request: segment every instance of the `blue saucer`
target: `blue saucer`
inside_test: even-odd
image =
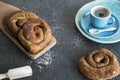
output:
[[[89,35],[97,38],[107,38],[114,37],[118,31],[119,29],[119,22],[117,18],[113,15],[111,15],[115,20],[115,22],[114,23],[110,25],[106,25],[105,28],[114,27],[116,28],[116,30],[103,32],[101,33],[95,34],[91,34],[89,33],[89,29],[100,29],[98,28],[97,28],[94,26],[90,24],[90,13],[89,12],[85,14],[82,18],[80,22],[81,24],[82,29]]]
[[[91,2],[90,2],[86,4],[78,10],[78,11],[75,18],[75,22],[78,29],[85,37],[91,40],[99,43],[108,44],[115,43],[120,41],[120,29],[116,32],[118,33],[114,33],[117,34],[112,37],[108,38],[97,38],[90,35],[86,32],[85,33],[85,29],[84,31],[80,23],[82,18],[83,18],[84,15],[88,12],[90,12],[90,9],[95,6],[102,5],[100,6],[105,6],[109,8],[110,8],[111,11],[118,20],[119,24],[120,22],[120,10],[119,5],[120,7],[120,1],[116,0],[96,0]]]

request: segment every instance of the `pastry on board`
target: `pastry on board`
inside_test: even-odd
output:
[[[52,39],[52,34],[51,30],[49,26],[43,19],[39,18],[37,18],[29,20],[24,24],[23,29],[22,28],[18,34],[18,38],[23,45],[32,53],[34,54],[45,48],[50,42]]]
[[[32,12],[25,11],[20,9],[15,6],[5,3],[1,1],[0,2],[0,30],[14,43],[15,43],[18,48],[26,54],[24,55],[26,55],[31,59],[36,59],[56,45],[57,40],[56,39],[52,34],[51,28],[49,27],[52,27],[48,25],[47,22],[42,19],[34,13]],[[30,32],[30,36],[29,34]],[[28,29],[30,30],[27,30]]]
[[[10,13],[4,17],[3,24],[4,24],[9,28],[12,33],[13,34],[17,36],[18,32],[19,34],[20,29],[22,29],[25,22],[27,22],[29,19],[38,18],[38,16],[31,12],[21,11],[23,10],[17,10],[19,11],[15,11]]]
[[[52,32],[50,26],[42,19],[38,17],[38,16],[31,12],[21,11],[16,11],[9,14],[10,15],[5,16],[3,23],[9,30],[13,36],[14,37],[24,46],[26,50],[30,52],[32,54],[36,54],[46,47],[51,41],[52,39]]]
[[[104,80],[111,79],[115,77],[120,74],[120,67],[119,62],[117,58],[110,50],[104,48],[100,48],[102,49],[90,51],[87,56],[83,57],[79,59],[79,68],[81,73],[88,78],[94,80]]]

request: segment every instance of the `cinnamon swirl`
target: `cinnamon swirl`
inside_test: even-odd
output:
[[[40,19],[37,15],[32,12],[30,12],[24,11],[12,5],[2,2],[0,2],[0,12],[1,10],[0,15],[1,15],[0,17],[0,21],[1,25],[0,28],[3,33],[12,41],[17,45],[15,46],[19,46],[17,47],[22,50],[30,59],[37,59],[37,58],[45,53],[53,47],[55,46],[56,42],[57,42],[55,37],[53,36],[49,25],[44,20]]]
[[[38,52],[43,49],[48,45],[52,38],[52,34],[51,30],[49,26],[44,20],[40,18],[35,18],[37,19],[31,19],[26,22],[23,27],[23,29],[21,29],[18,35],[18,37],[20,41],[28,50],[29,51],[33,54],[37,53]]]
[[[22,29],[25,22],[27,22],[27,20],[35,18],[37,18],[39,17],[34,14],[35,13],[30,12],[20,11],[16,11],[11,13],[3,19],[6,21],[3,21],[7,23],[6,24],[12,33],[13,33],[16,37],[19,32],[21,28]]]
[[[89,54],[85,57],[80,58],[79,63],[79,68],[81,72],[82,73],[87,77],[90,79],[95,80],[102,80],[111,79],[116,76],[119,75],[120,71],[120,68],[119,63],[116,56],[110,51],[104,48],[99,49],[101,50],[94,50],[88,53]]]

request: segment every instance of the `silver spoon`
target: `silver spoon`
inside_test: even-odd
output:
[[[96,34],[107,31],[112,31],[118,29],[114,27],[108,27],[110,28],[100,29],[89,29],[89,33],[94,34]]]

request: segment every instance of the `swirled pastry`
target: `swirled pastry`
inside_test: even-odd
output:
[[[7,24],[5,24],[9,29],[12,34],[14,34],[14,36],[18,41],[19,39],[20,44],[21,42],[22,44],[25,48],[26,50],[32,54],[35,54],[39,52],[43,49],[51,42],[52,38],[52,33],[49,25],[42,19],[37,16],[33,13],[31,12],[19,11],[15,11],[4,18],[4,22]]]
[[[1,24],[0,28],[3,33],[12,41],[15,43],[18,48],[22,51],[31,59],[37,59],[37,58],[45,53],[50,49],[55,46],[55,45],[57,41],[55,37],[53,36],[49,25],[44,20],[40,18],[35,14],[32,12],[30,12],[24,11],[16,7],[9,4],[3,3],[5,2],[0,2],[0,11],[1,9],[0,16],[1,14],[0,19],[0,26]]]
[[[79,68],[81,72],[82,73],[87,77],[90,79],[95,80],[102,80],[111,79],[116,76],[119,75],[120,71],[120,68],[119,63],[116,56],[110,51],[106,49],[102,48],[99,50],[94,50],[88,53],[89,54],[85,57],[80,58],[79,63]]]
[[[37,53],[38,52],[43,49],[48,45],[52,38],[52,34],[51,30],[49,26],[44,20],[40,18],[35,18],[37,19],[31,19],[26,22],[23,27],[23,29],[21,29],[18,35],[18,37],[20,41],[28,50],[29,51],[33,54]]]
[[[6,17],[5,20],[7,20],[3,22],[8,22],[6,24],[9,28],[12,33],[16,36],[17,36],[17,35],[21,29],[22,29],[25,22],[27,22],[27,20],[35,18],[37,18],[39,17],[34,14],[35,13],[30,12],[20,11],[17,11],[13,12]]]

